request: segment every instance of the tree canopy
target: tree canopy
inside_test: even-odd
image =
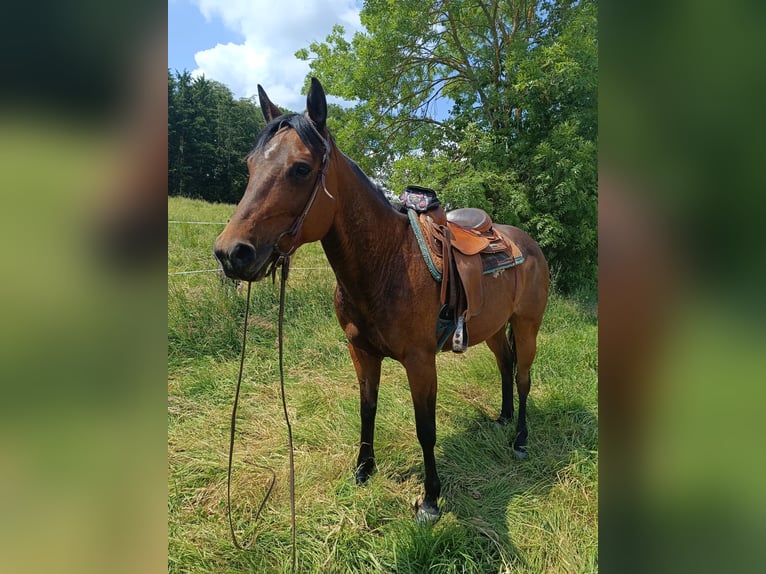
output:
[[[220,83],[201,77],[192,79],[189,72],[168,71],[168,186],[170,195],[179,195],[216,202],[238,203],[247,183],[248,175],[245,160],[265,122],[259,109],[250,99],[235,100],[230,90]]]
[[[595,1],[481,0],[408,1],[366,0],[360,16],[365,29],[347,41],[343,28],[337,25],[324,42],[315,42],[295,55],[310,62],[311,74],[321,79],[327,93],[353,102],[353,108],[330,110],[329,124],[341,148],[357,150],[356,162],[397,191],[411,183],[437,188],[443,201],[452,207],[476,206],[488,210],[497,220],[523,227],[539,242],[551,264],[557,285],[565,290],[595,284],[597,249],[597,10]]]

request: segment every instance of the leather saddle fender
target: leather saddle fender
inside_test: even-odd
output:
[[[484,291],[482,283],[483,277],[483,271],[481,258],[467,254],[454,250],[453,252],[458,273],[462,282],[463,287],[466,298],[466,302],[465,317],[466,321],[480,313],[483,307],[484,299]]]
[[[449,224],[449,227],[452,238],[452,245],[454,249],[468,256],[475,255],[485,250],[490,245],[490,240],[486,237],[481,236],[471,231],[457,225]]]

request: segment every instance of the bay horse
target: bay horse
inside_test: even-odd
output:
[[[364,483],[375,469],[373,438],[382,359],[388,357],[400,362],[405,368],[415,412],[416,432],[423,454],[425,472],[424,495],[417,504],[417,516],[420,521],[437,520],[441,485],[435,464],[437,375],[435,357],[440,350],[435,333],[440,307],[440,287],[427,269],[408,217],[393,207],[381,190],[336,145],[328,130],[326,97],[320,82],[312,77],[305,114],[283,114],[258,85],[260,106],[267,122],[247,160],[249,184],[230,221],[215,242],[215,254],[227,276],[244,281],[260,281],[279,258],[291,255],[300,245],[319,240],[337,279],[334,302],[338,322],[344,331],[360,388],[361,439],[355,474],[357,483]],[[538,244],[522,230],[511,226],[495,225],[522,250],[524,262],[499,274],[483,276],[484,304],[481,313],[470,320],[470,346],[485,342],[494,354],[501,376],[502,402],[498,423],[507,423],[513,419],[513,380],[514,372],[519,399],[514,452],[523,458],[527,441],[526,404],[530,386],[530,368],[536,354],[536,339],[548,298],[550,270]]]

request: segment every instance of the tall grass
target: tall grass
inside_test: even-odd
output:
[[[493,356],[485,346],[473,348],[465,355],[443,354],[437,358],[439,377],[437,463],[442,483],[442,520],[430,527],[415,523],[412,503],[422,490],[422,457],[415,433],[414,416],[404,370],[395,362],[384,360],[376,429],[377,472],[365,486],[357,487],[352,478],[359,434],[358,391],[353,368],[332,307],[333,277],[319,245],[309,245],[297,252],[287,289],[285,336],[286,393],[295,441],[298,559],[300,572],[396,572],[400,573],[597,572],[597,325],[594,301],[585,295],[570,300],[553,294],[541,331],[528,409],[529,457],[522,462],[512,457],[513,430],[491,424],[500,407],[500,383]],[[213,273],[169,276],[168,493],[169,572],[289,572],[290,531],[286,433],[279,400],[276,343],[278,289],[268,281],[254,284],[233,479],[233,502],[236,525],[242,535],[257,535],[251,552],[236,551],[229,540],[225,508],[226,468],[229,417],[237,371],[244,297],[234,284]],[[215,267],[211,244],[222,226],[170,224],[169,272]],[[233,208],[171,197],[169,219],[227,221]],[[265,491],[270,473],[264,467],[274,468],[278,483],[257,525],[248,520]]]

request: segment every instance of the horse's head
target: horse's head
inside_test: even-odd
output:
[[[334,200],[325,187],[330,159],[331,141],[326,129],[326,98],[320,82],[312,78],[305,114],[283,114],[269,99],[262,88],[258,86],[260,105],[267,122],[247,160],[249,179],[246,190],[231,219],[215,243],[215,254],[228,277],[255,282],[264,277],[270,264],[281,255],[289,255],[301,244],[322,239],[332,224],[335,209]]]

